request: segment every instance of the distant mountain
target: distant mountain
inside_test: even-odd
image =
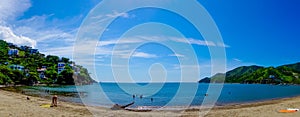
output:
[[[206,77],[198,81],[198,83],[210,83],[210,79],[212,78]]]
[[[300,72],[300,62],[298,62],[298,63],[286,65],[280,66],[283,67],[287,67],[297,71]]]
[[[241,82],[242,78],[241,80],[242,77],[253,73],[259,69],[264,68],[260,66],[256,66],[254,65],[252,66],[245,66],[239,67],[227,72],[226,75],[226,80],[224,81],[229,82]]]
[[[217,83],[222,82],[222,78],[224,81],[224,76],[225,78],[225,83],[251,83],[272,84],[286,83],[293,84],[300,84],[300,78],[299,80],[300,72],[300,63],[296,63],[296,64],[283,65],[275,68],[276,67],[267,67],[267,68],[259,66],[244,66],[236,68],[230,71],[226,72],[226,75],[221,73],[219,73],[215,75],[210,78],[206,77],[206,78],[200,80],[199,83],[210,83],[208,82]]]

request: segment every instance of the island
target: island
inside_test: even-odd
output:
[[[70,58],[61,57],[53,55],[46,55],[39,52],[38,50],[28,46],[18,46],[12,43],[8,43],[4,40],[0,40],[0,85],[28,85],[45,84],[49,85],[53,84],[64,85],[82,85],[94,83],[96,82],[90,76],[87,69],[79,65],[76,65],[74,61],[70,61]]]
[[[207,77],[202,79],[197,82],[202,83],[235,83],[252,84],[256,83],[257,84],[300,84],[300,61],[299,63],[284,65],[276,67],[265,67],[253,65],[251,66],[242,66],[229,71],[225,73],[218,73],[215,75],[211,77]]]

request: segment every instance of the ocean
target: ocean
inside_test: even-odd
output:
[[[83,103],[86,105],[95,106],[110,107],[114,104],[119,104],[124,105],[132,102],[136,102],[131,106],[133,107],[146,106],[151,107],[174,106],[198,106],[202,105],[205,98],[209,101],[219,106],[223,105],[245,103],[276,99],[298,96],[300,96],[300,86],[296,85],[286,85],[252,84],[226,84],[222,85],[218,84],[209,84],[187,83],[155,83],[151,84],[143,83],[136,84],[130,83],[100,83],[98,84],[87,85],[81,86],[62,86],[52,87],[42,86],[26,87],[22,88],[23,92],[26,94],[49,98],[53,95],[58,95],[61,100],[78,103]],[[214,99],[217,99],[215,103],[214,103]],[[212,89],[208,90],[209,86]]]

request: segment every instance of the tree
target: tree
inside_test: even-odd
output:
[[[2,84],[8,84],[12,83],[12,80],[6,75],[2,73],[0,73],[0,84],[4,85]]]
[[[62,62],[67,63],[69,63],[69,58],[62,57]]]
[[[39,75],[37,72],[29,72],[29,76],[27,78],[27,83],[28,85],[32,85],[36,83],[38,83],[36,82],[40,80]]]
[[[49,55],[46,57],[46,61],[53,64],[57,64],[59,61],[59,57],[57,56]]]
[[[74,73],[72,69],[70,68],[72,67],[66,66],[65,69],[66,70],[64,70],[60,73],[57,81],[59,84],[74,85],[75,83],[74,84],[73,73]]]
[[[0,84],[10,83],[19,84],[32,84],[38,82],[50,84],[54,83],[63,84],[74,84],[73,75],[73,71],[70,66],[66,65],[65,70],[60,74],[57,73],[57,65],[60,60],[58,56],[50,55],[44,56],[46,55],[41,53],[31,54],[30,51],[30,47],[22,48],[22,50],[19,46],[11,45],[2,40],[0,40]],[[48,79],[40,79],[39,77],[39,73],[37,69],[42,68],[42,66],[46,66],[47,70],[45,71],[45,75]],[[22,71],[10,69],[8,66],[13,64],[18,65],[25,66],[23,67],[27,70],[26,71]],[[10,49],[15,49],[19,50],[19,56],[8,56],[8,50]],[[73,63],[69,60],[69,58],[62,57],[61,61],[66,63],[67,64]],[[86,79],[81,79],[86,83],[91,83],[88,81],[92,81],[89,76],[88,73]],[[85,73],[84,76],[86,75]]]
[[[54,69],[49,68],[49,70],[48,68],[45,72],[45,76],[49,79],[56,80],[58,78],[58,74],[56,70]]]
[[[23,76],[24,78],[23,72],[22,72],[18,70],[12,70],[12,75],[11,73],[10,77],[14,82],[16,84],[21,84],[22,82]]]

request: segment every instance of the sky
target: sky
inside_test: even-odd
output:
[[[137,9],[124,13],[116,11],[97,18],[97,21],[103,21],[108,18],[115,18],[99,39],[95,52],[95,71],[90,70],[97,81],[110,82],[116,81],[112,68],[112,58],[114,57],[119,60],[128,60],[129,67],[117,64],[118,73],[129,73],[134,82],[147,82],[156,80],[160,82],[163,80],[171,82],[176,82],[181,80],[180,69],[188,69],[185,75],[200,71],[200,75],[190,75],[187,81],[195,81],[204,77],[214,75],[211,71],[211,56],[208,48],[213,47],[224,48],[226,51],[226,62],[227,70],[246,65],[277,66],[285,64],[300,62],[299,46],[300,38],[300,0],[244,0],[240,1],[232,0],[197,0],[205,8],[212,18],[220,31],[224,43],[215,43],[204,39],[203,37],[188,20],[175,13],[161,9],[151,8],[145,8]],[[0,0],[0,39],[20,45],[28,45],[38,49],[43,53],[67,57],[72,59],[74,44],[76,40],[76,36],[83,22],[92,10],[102,0],[90,0],[86,1],[80,0]],[[196,59],[199,64],[190,63],[183,65],[179,64],[180,60],[192,61],[193,51],[196,55]],[[179,52],[176,52],[172,49],[162,44],[166,42],[174,43]],[[128,47],[146,41],[152,42],[137,47],[132,51]],[[200,12],[187,8],[193,15],[201,15]],[[115,3],[115,6],[122,6],[123,4]],[[172,5],[172,1],[163,3]],[[116,42],[120,37],[122,37],[122,41]],[[185,43],[184,38],[189,41]],[[92,61],[87,61],[88,65]],[[200,70],[196,69],[198,66]]]

